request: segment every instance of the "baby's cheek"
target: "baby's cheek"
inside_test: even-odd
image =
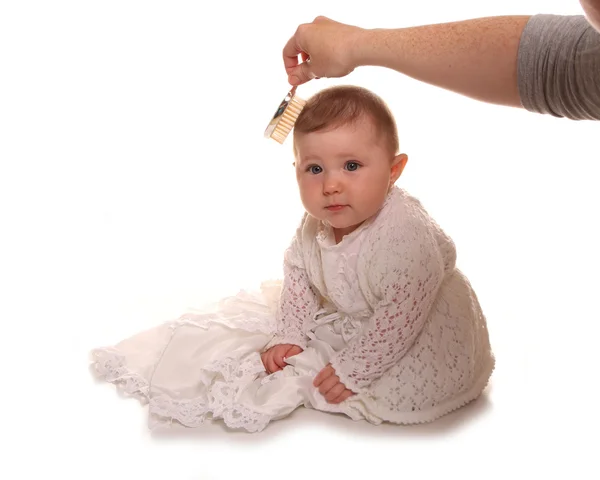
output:
[[[317,201],[319,193],[317,188],[313,185],[303,185],[300,189],[300,197],[304,208],[312,214],[315,213],[310,210],[317,208]]]
[[[313,178],[309,178],[307,179],[302,179],[299,183],[300,192],[301,196],[307,200],[314,199],[320,190],[320,183],[317,179]]]

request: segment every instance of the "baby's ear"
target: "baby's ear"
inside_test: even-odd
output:
[[[401,175],[405,167],[409,157],[405,154],[400,154],[393,158],[391,169],[390,180],[391,184],[395,183],[396,181]]]

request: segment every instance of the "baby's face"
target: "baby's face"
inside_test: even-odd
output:
[[[370,121],[364,118],[354,125],[347,125],[330,130],[296,135],[295,141],[296,151],[296,174],[302,202],[307,212],[318,219],[331,224],[339,238],[351,232],[380,209],[394,180],[392,167],[395,157],[378,137]]]

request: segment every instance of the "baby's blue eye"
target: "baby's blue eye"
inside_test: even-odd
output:
[[[316,165],[313,165],[308,168],[309,173],[318,174],[322,172],[322,168],[320,166]]]
[[[354,171],[358,170],[360,166],[359,165],[357,162],[351,161],[346,163],[346,167],[348,171]]]

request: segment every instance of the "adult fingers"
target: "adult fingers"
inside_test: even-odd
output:
[[[289,75],[289,70],[295,68],[298,64],[298,55],[304,52],[298,45],[296,37],[297,33],[290,38],[284,47],[283,52],[283,58],[284,64],[286,71]]]
[[[310,55],[310,53],[307,49],[305,43],[306,30],[310,28],[310,24],[302,24],[297,29],[293,36],[288,41],[284,47],[282,53],[285,68],[287,73],[290,74],[290,70],[295,68],[299,65],[298,56],[300,54],[304,63]]]
[[[300,24],[294,34],[288,41],[284,47],[282,54],[285,68],[289,75],[290,73],[290,69],[295,69],[300,64],[298,60],[298,55],[300,55],[303,63],[307,61],[311,53],[306,50],[305,39],[307,32],[311,24]],[[313,20],[312,24],[334,23],[338,23],[324,16],[318,16]]]
[[[316,74],[312,72],[309,60],[301,63],[295,67],[288,69],[288,82],[291,85],[296,86],[304,84],[313,79],[317,78]]]
[[[310,28],[310,24],[302,24],[297,29],[294,35],[287,41],[282,53],[285,69],[287,74],[289,83],[296,86],[305,83],[311,79],[315,78],[315,74],[311,72],[309,57],[310,59],[310,50],[307,46],[306,37]],[[299,62],[298,55],[301,56],[302,63]]]

